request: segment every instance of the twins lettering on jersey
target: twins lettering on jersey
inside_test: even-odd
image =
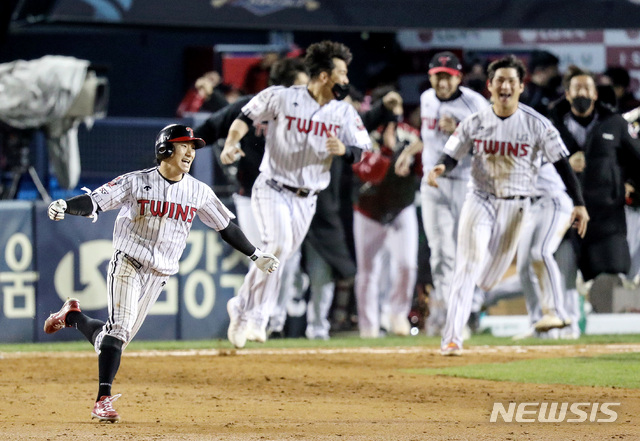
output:
[[[309,120],[292,116],[285,116],[288,122],[287,126],[287,130],[296,130],[301,133],[310,133],[314,135],[328,137],[330,136],[329,132],[334,135],[342,126],[335,124],[329,124],[328,126],[324,122]]]
[[[438,123],[440,119],[436,118],[426,117],[422,117],[422,123],[423,127],[425,127],[429,130],[435,130],[441,132],[443,132],[442,131]]]
[[[514,143],[507,141],[489,140],[483,139],[473,139],[473,154],[479,154],[483,153],[486,154],[500,156],[504,156],[523,157],[528,155],[530,145],[528,144],[517,142]]]
[[[166,215],[166,217],[184,221],[191,223],[193,220],[197,211],[196,207],[185,206],[179,203],[153,200],[138,200],[137,202],[140,209],[140,215],[144,217],[147,213],[147,205],[149,210],[149,214],[154,217],[162,217]]]

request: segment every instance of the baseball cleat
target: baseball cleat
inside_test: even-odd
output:
[[[410,335],[411,331],[411,325],[408,319],[408,315],[402,314],[398,314],[390,316],[390,323],[391,333],[398,336],[406,336]]]
[[[262,327],[256,323],[248,320],[246,330],[246,340],[251,341],[262,343],[266,342],[267,336],[266,329]]]
[[[448,343],[445,347],[441,349],[441,354],[444,356],[461,356],[462,354],[462,348],[455,343],[451,342],[452,343]]]
[[[571,320],[563,320],[555,315],[546,314],[534,324],[534,329],[539,332],[546,332],[552,329],[559,329],[567,327],[571,324]]]
[[[237,348],[242,348],[245,346],[247,339],[247,321],[243,319],[240,304],[240,299],[237,297],[232,297],[227,304],[227,310],[229,315],[230,321],[227,333],[228,340]]]
[[[68,326],[66,323],[66,319],[67,315],[70,311],[75,311],[80,312],[79,299],[71,298],[66,300],[61,309],[57,312],[52,314],[45,320],[44,327],[44,331],[48,334],[52,334]]]
[[[104,422],[115,423],[119,421],[119,416],[116,410],[113,408],[112,403],[118,399],[122,394],[118,394],[113,396],[104,396],[100,397],[100,400],[95,403],[93,410],[91,414],[93,419],[97,418],[100,422]]]

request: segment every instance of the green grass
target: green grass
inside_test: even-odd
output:
[[[333,348],[366,347],[426,346],[438,348],[440,343],[439,338],[422,336],[404,337],[389,337],[377,339],[361,339],[356,335],[343,334],[328,341],[300,339],[282,339],[270,340],[263,344],[247,343],[247,349],[256,348]],[[474,336],[465,343],[465,347],[476,346],[505,346],[595,344],[640,343],[640,335],[622,334],[624,335],[592,335],[584,336],[577,340],[549,340],[531,339],[514,341],[509,338],[483,335]],[[214,340],[180,341],[148,341],[134,340],[127,350],[175,350],[198,349],[232,349],[231,344],[224,338]],[[0,344],[0,352],[66,351],[93,351],[92,347],[83,340],[71,342]]]
[[[538,359],[500,363],[478,364],[446,368],[433,368],[406,370],[406,372],[430,375],[441,375],[465,378],[524,383],[555,384],[564,384],[582,386],[592,386],[636,389],[640,388],[640,353],[623,353],[621,354],[610,354],[591,357],[579,357],[544,359]]]

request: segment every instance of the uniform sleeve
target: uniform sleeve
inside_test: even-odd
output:
[[[252,120],[255,121],[265,121],[272,120],[278,112],[280,105],[281,92],[286,89],[280,86],[272,86],[255,95],[242,109],[242,113]]]
[[[569,154],[568,150],[561,137],[557,129],[550,123],[543,125],[540,141],[544,155],[549,162],[554,163],[563,158],[568,156]]]
[[[90,196],[102,211],[106,211],[119,208],[126,204],[132,192],[132,184],[133,180],[131,175],[122,175],[103,185],[92,192]]]
[[[236,218],[223,203],[219,199],[209,187],[206,187],[206,197],[203,206],[198,209],[197,214],[201,221],[206,225],[218,231],[225,229],[229,224],[230,220]]]
[[[247,98],[241,98],[235,102],[226,106],[212,114],[203,124],[195,128],[193,136],[203,138],[208,145],[213,144],[219,139],[227,138],[230,126],[241,111],[242,107],[248,103],[251,99]]]
[[[344,125],[338,137],[346,146],[354,146],[364,150],[371,150],[371,140],[362,120],[353,106],[347,105],[345,116]]]
[[[447,141],[443,149],[443,153],[458,161],[465,157],[469,152],[472,146],[472,140],[469,135],[470,127],[473,121],[472,116],[470,116],[457,126],[457,128]]]

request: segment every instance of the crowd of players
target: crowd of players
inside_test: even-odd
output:
[[[330,334],[357,325],[361,337],[376,337],[390,333],[404,336],[411,332],[410,316],[429,335],[440,335],[445,324],[449,289],[455,263],[458,222],[470,174],[470,154],[435,187],[428,186],[426,174],[437,161],[446,142],[462,119],[490,105],[485,63],[475,60],[465,69],[454,53],[440,52],[432,58],[418,109],[411,110],[402,105],[402,98],[387,84],[364,96],[352,87],[348,99],[359,112],[375,146],[358,164],[345,166],[340,159],[334,159],[330,189],[319,194],[332,193],[331,202],[322,206],[316,214],[325,229],[315,247],[307,245],[314,237],[313,226],[304,245],[287,266],[271,325],[252,340],[263,341],[270,336],[297,335],[301,332],[292,325],[287,333],[282,318],[286,303],[309,297],[306,337],[328,339]],[[589,234],[582,240],[567,226],[572,204],[552,166],[542,167],[526,229],[529,240],[519,243],[517,276],[493,291],[476,290],[471,309],[471,329],[476,330],[478,313],[506,290],[507,295],[524,292],[533,327],[527,336],[578,338],[580,313],[576,277],[591,281],[600,274],[620,274],[627,283],[637,283],[640,266],[636,234],[628,225],[636,221],[638,211],[635,193],[637,117],[629,115],[628,137],[618,138],[601,147],[609,152],[611,162],[603,163],[595,153],[600,143],[593,138],[610,115],[629,112],[640,105],[630,91],[630,77],[624,68],[614,67],[596,75],[573,66],[565,73],[558,72],[559,61],[552,53],[535,51],[531,55],[520,101],[551,120],[568,148],[570,164],[579,177],[591,218]],[[212,144],[225,137],[227,132],[211,133],[212,121],[233,108],[234,118],[242,106],[231,104],[195,131]],[[252,152],[254,172],[240,171],[240,193],[249,196],[252,183],[241,182],[248,173],[255,179],[264,144]],[[286,58],[276,62],[270,84],[292,85],[277,78],[296,58]],[[419,252],[420,218],[428,245]],[[593,173],[603,169],[612,170],[613,182]],[[588,84],[570,89],[572,77]],[[550,216],[557,221],[552,225],[540,225]],[[318,254],[318,243],[330,245]],[[239,170],[248,169],[242,157]],[[345,253],[345,239],[351,254]]]
[[[421,93],[418,127],[405,122],[402,98],[395,90],[377,89],[368,101],[357,97],[349,87],[348,67],[353,57],[348,47],[338,42],[325,41],[309,46],[303,59],[276,60],[269,69],[269,86],[216,111],[198,128],[168,125],[157,136],[155,150],[158,166],[122,175],[89,194],[50,203],[47,215],[56,222],[66,215],[97,216],[98,212],[120,208],[114,231],[114,254],[110,263],[107,290],[109,318],[105,323],[83,314],[77,299],[70,299],[44,322],[45,332],[52,334],[66,327],[76,327],[99,352],[99,389],[92,416],[106,422],[119,421],[111,388],[123,351],[143,322],[170,275],[175,274],[195,215],[253,262],[237,295],[228,301],[228,340],[239,349],[249,341],[263,342],[284,332],[286,303],[303,297],[306,290],[297,282],[305,272],[310,284],[305,335],[312,340],[331,337],[330,308],[347,310],[352,287],[359,334],[363,338],[411,334],[409,318],[416,293],[427,293],[428,315],[424,326],[426,334],[441,336],[442,355],[462,355],[467,321],[483,307],[517,255],[518,290],[524,293],[531,322],[531,336],[580,337],[576,279],[592,280],[600,274],[616,274],[633,284],[639,274],[636,191],[640,162],[637,103],[614,86],[618,80],[609,69],[609,85],[578,66],[570,66],[561,78],[561,92],[556,88],[557,62],[550,54],[532,56],[529,79],[524,62],[511,54],[493,61],[486,67],[486,91],[477,84],[477,92],[463,84],[463,65],[452,51],[434,54],[427,73],[430,87]],[[230,220],[234,217],[209,187],[188,175],[197,150],[215,142],[224,146],[217,154],[223,166],[237,164],[239,187],[234,199],[242,230]],[[418,190],[430,261],[419,267],[419,213],[414,204]],[[417,290],[421,272],[429,272],[431,289]]]

